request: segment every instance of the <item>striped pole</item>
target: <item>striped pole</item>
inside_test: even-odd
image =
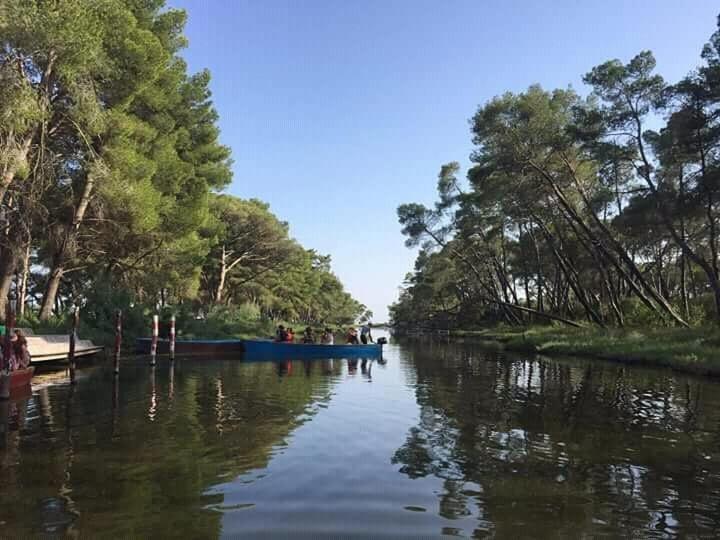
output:
[[[176,319],[175,315],[172,315],[170,320],[169,337],[169,350],[170,360],[174,362],[175,356],[175,351],[176,329]]]
[[[158,343],[159,329],[159,315],[153,315],[152,330],[151,350],[150,352],[151,356],[150,365],[154,366],[156,363],[157,347]]]
[[[70,370],[70,384],[76,384],[75,373],[76,369],[75,358],[76,340],[79,323],[79,309],[76,305],[74,309],[73,314],[71,331],[69,337],[69,354],[68,358]]]
[[[117,309],[116,314],[116,330],[115,337],[114,360],[114,373],[119,375],[120,367],[120,356],[121,352],[122,332],[122,311]]]

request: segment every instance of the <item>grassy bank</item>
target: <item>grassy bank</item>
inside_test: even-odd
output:
[[[712,327],[684,328],[611,329],[584,328],[580,329],[550,326],[548,327],[512,328],[502,327],[477,331],[455,331],[451,335],[463,337],[473,337],[500,344],[508,350],[526,351],[550,355],[571,355],[604,359],[627,363],[667,367],[684,372],[706,375],[720,376],[720,329]]]

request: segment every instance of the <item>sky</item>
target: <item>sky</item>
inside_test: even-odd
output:
[[[405,247],[396,216],[397,205],[407,202],[433,203],[440,165],[458,160],[466,171],[472,147],[468,121],[479,106],[505,91],[520,92],[537,82],[547,89],[571,86],[584,95],[583,75],[596,65],[615,57],[625,61],[644,49],[655,52],[659,73],[672,83],[700,64],[700,50],[715,29],[720,6],[716,0],[440,0],[167,0],[170,6],[187,10],[189,47],[183,52],[191,71],[211,70],[213,99],[220,117],[221,141],[233,149],[234,179],[227,192],[241,197],[263,199],[280,219],[289,222],[291,235],[307,247],[332,256],[332,267],[349,291],[374,312],[377,323],[387,320],[387,305],[394,301],[406,273],[411,272],[416,252]]]

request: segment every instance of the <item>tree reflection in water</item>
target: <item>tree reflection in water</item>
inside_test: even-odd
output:
[[[715,382],[678,376],[663,371],[628,369],[620,365],[594,362],[501,358],[471,346],[434,346],[425,343],[414,348],[404,361],[415,371],[419,422],[409,430],[406,440],[391,459],[408,478],[434,476],[444,481],[439,503],[441,515],[451,520],[473,515],[479,520],[476,535],[491,533],[504,537],[547,536],[578,537],[589,534],[612,535],[620,531],[632,537],[664,536],[702,529],[714,537],[720,526],[720,472],[717,464],[720,399]]]
[[[220,536],[222,514],[213,508],[223,504],[224,496],[207,490],[220,481],[264,468],[295,428],[312,418],[318,406],[328,401],[336,370],[327,361],[327,376],[315,369],[306,377],[291,376],[292,362],[251,364],[177,359],[175,364],[158,363],[157,368],[148,368],[145,362],[126,361],[118,378],[105,369],[84,369],[78,384],[41,387],[42,375],[38,380],[36,393],[16,401],[0,403],[0,528],[0,537],[19,538],[50,534],[54,537],[148,538],[160,532],[162,537],[212,538]]]

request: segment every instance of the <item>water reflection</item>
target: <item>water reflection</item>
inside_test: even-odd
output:
[[[426,347],[414,349],[411,362],[417,374],[416,391],[420,421],[407,432],[406,441],[391,458],[410,479],[434,476],[444,481],[439,503],[440,515],[452,520],[474,515],[479,522],[474,534],[491,533],[509,537],[538,536],[626,535],[636,537],[663,537],[685,531],[703,530],[714,536],[720,524],[716,508],[720,499],[720,471],[718,467],[718,429],[720,393],[716,382],[679,377],[659,371],[631,370],[611,364],[529,360],[488,361],[484,352],[467,347],[444,347],[441,352]]]
[[[81,369],[73,387],[62,377],[40,376],[32,394],[0,405],[0,523],[3,537],[174,537],[207,538],[263,535],[279,537],[434,537],[441,535],[473,537],[718,537],[720,522],[720,383],[610,364],[497,355],[472,346],[429,343],[388,347],[384,359],[253,362],[207,359],[180,359],[151,368],[143,361],[126,360],[118,377],[110,364]]]
[[[160,363],[154,368],[127,360],[119,377],[104,369],[94,370],[75,385],[42,386],[36,393],[21,400],[0,402],[1,464],[0,517],[4,537],[22,537],[38,534],[97,536],[114,537],[148,537],[153,533],[175,531],[185,537],[218,537],[221,525],[221,515],[209,507],[222,502],[222,496],[206,494],[207,488],[222,478],[235,477],[266,466],[277,448],[283,446],[291,431],[314,416],[313,403],[327,401],[333,380],[314,369],[305,377],[286,377],[293,372],[292,362],[246,364],[225,362],[177,360],[174,365]],[[278,387],[277,368],[286,380]]]

